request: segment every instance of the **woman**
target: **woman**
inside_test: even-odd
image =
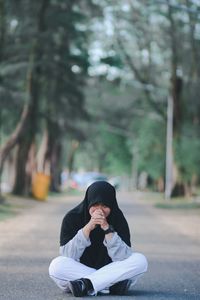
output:
[[[60,238],[60,256],[54,259],[51,263],[49,269],[49,275],[61,289],[67,292],[71,292],[75,297],[81,297],[87,295],[95,295],[98,293],[109,293],[113,295],[125,295],[131,287],[143,273],[147,271],[147,261],[144,255],[135,252],[131,249],[130,234],[127,222],[121,210],[119,209],[116,198],[116,193],[114,187],[107,182],[103,181],[98,181],[89,186],[87,190],[83,201],[77,206],[66,214],[62,223]]]

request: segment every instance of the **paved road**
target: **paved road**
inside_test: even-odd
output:
[[[195,227],[200,225],[200,217],[196,213],[187,215],[180,214],[176,216],[177,213],[156,209],[151,205],[139,200],[139,196],[127,193],[118,194],[118,201],[128,220],[132,235],[132,243],[135,251],[142,252],[147,256],[149,263],[149,269],[145,276],[138,281],[134,292],[127,296],[120,297],[106,296],[99,296],[100,300],[127,299],[135,299],[144,300],[149,299],[158,300],[171,299],[169,300],[181,299],[195,300],[200,299],[200,236],[191,233],[193,224],[190,219],[195,220]],[[48,267],[50,260],[58,254],[58,244],[60,225],[62,218],[67,210],[71,208],[82,199],[79,197],[61,197],[59,198],[52,198],[45,202],[37,202],[29,200],[27,206],[20,215],[0,223],[0,299],[3,300],[63,300],[65,299],[70,300],[74,299],[73,297],[62,293],[48,277]],[[175,229],[174,226],[180,218]],[[91,297],[85,297],[85,299],[91,299]]]

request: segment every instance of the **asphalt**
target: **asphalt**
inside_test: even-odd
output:
[[[156,208],[146,201],[141,200],[140,194],[126,193],[118,193],[118,202],[128,220],[132,237],[133,250],[142,253],[147,257],[149,265],[148,271],[137,283],[134,290],[128,296],[97,296],[100,300],[133,299],[144,300],[148,299],[159,300],[167,299],[194,300],[200,299],[200,238],[198,229],[200,224],[199,212],[193,211],[189,213],[168,211]],[[20,200],[22,209],[19,214],[0,223],[0,300],[7,300],[70,300],[75,298],[59,290],[48,276],[48,267],[51,260],[58,255],[60,226],[64,214],[81,200],[81,196],[64,196],[50,198],[45,202],[29,200]],[[90,296],[83,299],[91,299]]]

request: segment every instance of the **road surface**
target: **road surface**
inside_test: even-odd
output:
[[[135,251],[144,253],[148,259],[149,265],[148,271],[137,283],[133,292],[126,296],[96,296],[101,300],[115,299],[162,300],[166,299],[170,300],[181,299],[195,300],[200,299],[200,216],[198,211],[173,211],[155,208],[152,204],[142,200],[139,193],[123,193],[117,195],[118,201],[121,208],[126,216],[129,223],[132,236],[132,244]],[[82,196],[64,196],[60,197],[52,197],[46,202],[27,200],[25,207],[21,209],[20,214],[12,218],[0,222],[0,300],[6,300],[70,300],[75,298],[59,290],[48,276],[48,267],[51,259],[58,255],[60,226],[64,214],[81,200]],[[25,200],[20,200],[22,207]],[[92,297],[85,297],[86,300]]]

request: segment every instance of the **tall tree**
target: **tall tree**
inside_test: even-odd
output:
[[[14,193],[19,195],[29,193],[29,188],[31,181],[31,174],[26,172],[26,165],[30,154],[31,148],[34,142],[37,129],[37,119],[38,117],[40,90],[41,68],[40,61],[43,54],[43,45],[41,37],[46,29],[45,18],[46,13],[49,5],[49,0],[43,0],[40,7],[38,12],[37,25],[36,37],[33,41],[32,50],[30,54],[30,59],[28,76],[27,81],[27,90],[29,107],[28,108],[28,122],[25,133],[20,139],[18,146],[17,158],[16,175],[15,183],[13,191]]]

